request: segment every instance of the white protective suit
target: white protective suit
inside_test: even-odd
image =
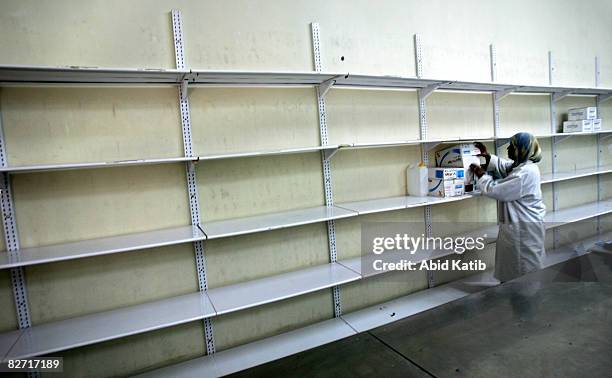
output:
[[[484,175],[477,180],[477,188],[486,196],[498,200],[499,233],[496,245],[495,277],[504,282],[542,268],[545,254],[545,235],[544,218],[546,210],[542,197],[540,182],[540,174],[538,166],[529,160],[512,169],[513,161],[492,155],[487,170],[501,179],[495,180],[489,175]]]

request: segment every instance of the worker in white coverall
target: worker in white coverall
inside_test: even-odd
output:
[[[498,214],[499,232],[496,245],[495,276],[499,281],[504,282],[542,268],[545,254],[545,235],[544,218],[546,209],[542,199],[539,168],[536,164],[541,160],[541,152],[537,139],[529,133],[518,133],[511,138],[508,149],[509,160],[488,153],[483,143],[475,142],[485,160],[485,164],[481,166],[474,164],[470,167],[476,177],[476,187],[485,196],[498,200]]]

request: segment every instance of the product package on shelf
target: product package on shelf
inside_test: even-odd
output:
[[[563,122],[563,133],[584,132],[588,132],[593,131],[594,124],[594,120],[590,119],[584,119],[580,120],[569,120]],[[601,122],[599,122],[599,127],[601,127]]]
[[[588,120],[597,119],[597,107],[584,107],[582,108],[574,108],[568,110],[568,121]]]
[[[430,177],[428,180],[429,186],[429,195],[439,197],[451,197],[460,196],[465,194],[465,187],[463,179],[446,179],[448,180],[433,178]]]
[[[436,167],[447,168],[463,168],[464,172],[463,178],[465,187],[464,190],[468,192],[473,190],[473,183],[474,179],[472,171],[470,169],[470,164],[475,164],[480,165],[480,160],[478,156],[480,154],[480,150],[472,143],[467,143],[453,146],[436,152],[435,157]]]
[[[602,129],[602,119],[598,118],[600,119],[594,119],[593,122],[592,130],[595,131],[601,131]]]
[[[428,192],[430,196],[445,197],[462,196],[465,192],[465,169],[461,168],[447,168],[437,167],[428,169]]]

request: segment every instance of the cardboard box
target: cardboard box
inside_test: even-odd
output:
[[[472,143],[467,144],[462,144],[450,147],[437,152],[435,155],[436,166],[445,168],[450,167],[463,168],[465,173],[464,177],[465,191],[471,191],[473,187],[474,177],[469,165],[474,164],[480,165],[480,159],[476,155],[480,154],[480,150]]]
[[[592,130],[595,131],[601,131],[602,129],[602,119],[594,119],[593,121],[593,125]]]
[[[429,188],[429,195],[439,197],[451,197],[460,196],[465,194],[465,187],[463,179],[451,179],[447,180],[434,178],[428,178]]]
[[[597,107],[584,107],[582,108],[576,108],[568,110],[568,121],[583,120],[591,120],[597,118]]]
[[[469,158],[472,162],[475,156],[477,161],[479,158],[475,155],[480,155],[480,150],[473,145],[475,144],[462,144],[454,146],[436,152],[435,157],[436,167],[447,167],[466,168],[465,166],[464,159]]]
[[[593,120],[575,120],[571,121],[563,121],[563,133],[584,132],[589,132],[593,130]]]
[[[450,180],[459,179],[463,180],[465,177],[465,170],[462,168],[444,168],[441,167],[437,168],[428,168],[428,178],[444,180]]]

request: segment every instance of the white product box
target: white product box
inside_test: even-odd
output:
[[[594,124],[593,120],[583,120],[563,121],[563,133],[584,132],[589,132],[593,130],[593,124]]]
[[[466,168],[463,160],[466,158],[471,159],[475,156],[480,154],[480,150],[473,145],[475,144],[462,144],[454,146],[436,152],[435,157],[436,167],[449,167]],[[475,160],[478,160],[477,156]]]
[[[465,177],[465,170],[462,168],[438,168],[428,168],[428,178],[443,180],[450,180],[459,179],[463,180]]]
[[[584,107],[582,108],[576,108],[568,110],[568,121],[583,120],[589,120],[597,118],[597,107]]]
[[[433,178],[428,178],[429,188],[429,195],[439,197],[451,197],[460,196],[465,194],[465,187],[463,179],[452,179],[448,180]]]
[[[467,144],[462,144],[453,146],[436,152],[435,156],[436,166],[439,167],[453,167],[462,168],[465,170],[464,181],[467,191],[471,191],[474,180],[473,174],[470,168],[470,164],[475,164],[480,165],[480,159],[476,155],[480,154],[480,150],[472,143]]]
[[[593,121],[593,125],[592,130],[595,131],[601,131],[602,129],[602,119],[594,119]]]

